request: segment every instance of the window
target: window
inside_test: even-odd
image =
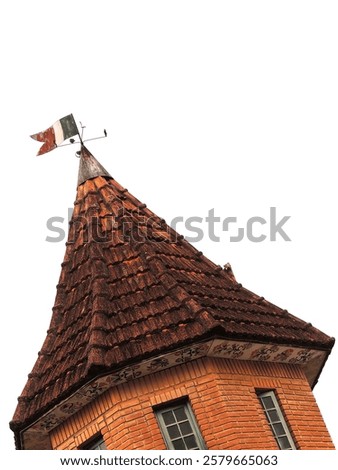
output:
[[[191,450],[206,449],[206,447],[189,404],[187,401],[174,404],[175,405],[160,408],[155,411],[157,419],[168,449],[183,450],[189,449]]]
[[[92,438],[83,444],[80,448],[80,450],[105,450],[107,449],[103,438],[102,435],[95,436],[97,437]]]
[[[258,393],[258,397],[260,400],[264,410],[267,419],[278,445],[281,450],[287,450],[296,449],[295,445],[278,403],[275,393],[272,391],[268,391],[266,392]]]

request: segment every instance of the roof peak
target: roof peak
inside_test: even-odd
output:
[[[78,177],[78,186],[79,186],[89,179],[94,178],[98,176],[104,176],[112,178],[108,171],[103,167],[89,151],[83,144],[80,151],[80,161]]]

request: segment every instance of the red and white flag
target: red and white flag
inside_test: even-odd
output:
[[[79,134],[78,129],[72,114],[70,114],[62,118],[58,121],[54,123],[51,127],[46,130],[30,136],[40,142],[44,142],[37,155],[41,155],[50,151],[54,149],[59,145],[65,140],[75,135]]]

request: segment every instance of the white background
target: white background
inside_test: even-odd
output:
[[[78,160],[75,156],[76,147],[65,147],[35,158],[40,145],[28,136],[43,130],[70,112],[85,125],[85,139],[100,135],[107,129],[109,138],[88,143],[88,148],[113,176],[158,215],[170,222],[175,217],[205,216],[212,207],[219,217],[237,216],[240,227],[252,216],[268,217],[270,207],[277,207],[277,217],[292,216],[284,227],[292,241],[286,243],[279,235],[276,241],[230,243],[228,234],[215,227],[222,241],[213,243],[206,235],[196,246],[217,264],[231,263],[236,277],[244,286],[320,329],[329,335],[337,337],[337,238],[338,72],[337,59],[338,37],[338,7],[335,1],[197,1],[176,0],[166,1],[10,1],[0,3],[1,70],[1,251],[2,282],[0,447],[3,452],[13,449],[13,437],[8,425],[16,406],[16,401],[34,364],[48,329],[65,243],[47,243],[46,219],[55,216],[67,218],[67,210],[75,200]],[[335,347],[315,388],[314,393],[334,442],[338,443],[336,407],[338,353]],[[178,231],[189,236],[183,226],[178,225]]]

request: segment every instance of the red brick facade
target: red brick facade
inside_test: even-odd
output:
[[[143,377],[110,389],[86,407],[72,416],[64,423],[50,432],[52,449],[76,449],[97,433],[101,433],[108,449],[124,450],[131,449],[165,449],[166,447],[152,407],[183,397],[188,397],[202,435],[208,449],[274,449],[278,448],[256,394],[257,390],[274,390],[295,443],[298,449],[335,449],[308,383],[300,367],[287,364],[265,363],[208,358],[204,358]]]

